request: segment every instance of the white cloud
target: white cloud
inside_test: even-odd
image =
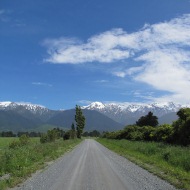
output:
[[[167,100],[180,102],[183,101],[189,101],[190,93],[190,14],[187,14],[180,17],[164,22],[151,25],[145,24],[143,28],[136,32],[128,33],[122,29],[118,28],[91,37],[85,43],[76,39],[66,39],[68,38],[52,39],[46,40],[44,43],[48,48],[49,57],[45,61],[53,63],[66,64],[77,64],[91,62],[99,62],[106,63],[117,62],[130,59],[131,61],[139,65],[129,68],[127,63],[118,64],[120,68],[110,70],[113,75],[123,78],[127,76],[136,81],[145,83],[155,88],[155,89],[168,92],[172,94],[171,96],[164,96],[158,99],[161,100]]]
[[[52,87],[54,85],[51,84],[39,82],[32,82],[32,85],[41,86],[45,86]]]
[[[93,62],[95,61],[109,63],[117,60],[126,59],[130,57],[130,51],[126,49],[125,45],[123,44],[122,39],[125,35],[125,32],[121,29],[113,29],[113,30],[100,34],[101,35],[94,36],[89,39],[88,39],[87,43],[81,43],[81,41],[74,39],[61,38],[59,39],[46,39],[43,44],[48,47],[48,54],[51,56],[45,60],[45,61],[53,63],[66,64],[70,63],[71,64],[77,64],[87,62]]]
[[[94,82],[99,83],[106,83],[110,81],[106,80],[97,80]]]
[[[12,12],[10,10],[6,10],[2,9],[0,11],[0,21],[3,22],[9,22],[10,20],[11,19],[7,16]]]
[[[79,103],[83,105],[88,105],[92,103],[94,101],[84,100],[80,100],[76,102]]]
[[[122,71],[115,71],[117,72],[113,72],[112,74],[118,77],[124,78],[126,76],[126,72]]]

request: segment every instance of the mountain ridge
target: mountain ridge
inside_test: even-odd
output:
[[[42,126],[46,126],[59,127],[65,129],[65,128],[70,129],[72,123],[75,122],[74,116],[75,116],[75,109],[67,110],[51,110],[43,106],[39,105],[31,104],[27,103],[5,102],[0,102],[0,130],[4,130],[21,131],[25,130],[27,131],[32,129],[36,131],[41,128],[45,128]],[[101,113],[94,110],[83,110],[86,120],[85,131],[96,130],[103,131],[118,130],[123,128],[123,125],[115,121]]]
[[[141,104],[135,103],[131,104],[126,102],[124,103],[112,103],[104,104],[101,102],[92,102],[90,105],[81,107],[87,118],[86,131],[97,129],[103,131],[117,130],[127,125],[134,124],[141,116],[145,115],[150,111],[158,117],[159,124],[163,124],[166,123],[170,124],[177,119],[176,113],[180,108],[185,107],[190,107],[190,105],[186,105],[176,104],[172,102],[163,103]],[[10,102],[0,102],[0,130],[23,130],[37,130],[42,126],[50,125],[65,128],[69,128],[74,120],[74,109],[66,110],[51,110],[43,106],[35,104],[14,102]]]
[[[145,115],[150,111],[159,118],[160,125],[161,124],[168,123],[172,123],[172,121],[176,119],[176,118],[175,114],[170,115],[172,114],[169,113],[176,113],[180,108],[185,107],[190,107],[190,104],[183,105],[171,102],[159,103],[156,102],[148,104],[144,103],[131,103],[127,102],[121,103],[110,103],[104,104],[101,102],[92,102],[91,104],[81,107],[84,109],[95,110],[100,112],[111,118],[116,121],[125,125],[132,124],[134,124],[141,116]],[[168,114],[171,116],[167,118],[163,117]],[[163,120],[161,119],[164,118]]]

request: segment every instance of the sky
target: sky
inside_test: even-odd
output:
[[[101,0],[26,0],[0,0],[0,101],[28,102],[45,106],[51,109],[67,109],[74,108],[76,104],[83,106],[95,101],[99,101],[104,103],[117,102],[145,103],[160,102],[190,103],[190,0]]]

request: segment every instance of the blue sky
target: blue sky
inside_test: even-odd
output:
[[[52,109],[66,109],[73,108],[76,104],[85,105],[93,101],[110,102],[138,102],[173,101],[179,103],[189,103],[190,91],[190,0],[131,0],[95,0],[97,1],[89,0],[35,0],[31,1],[27,0],[0,0],[0,101],[29,102],[42,105]]]

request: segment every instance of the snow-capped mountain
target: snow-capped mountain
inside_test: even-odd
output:
[[[48,112],[50,110],[44,107],[44,106],[33,104],[22,102],[12,102],[6,101],[8,102],[0,102],[0,110],[10,110],[21,109],[21,108],[29,111],[33,113],[34,114],[38,114],[42,115],[44,112]]]
[[[152,112],[159,118],[165,117],[167,114],[176,113],[180,108],[185,107],[190,107],[190,105],[184,105],[176,104],[172,102],[160,103],[145,104],[135,103],[127,103],[129,102],[123,103],[112,103],[104,104],[100,102],[94,102],[87,106],[84,106],[83,109],[95,110],[100,112],[120,123],[125,124],[132,124],[136,122],[141,116],[145,115],[150,111]],[[173,119],[177,118],[176,114],[173,114],[175,118]],[[173,121],[168,121],[169,124]],[[172,116],[171,119],[173,118]]]
[[[27,131],[36,130],[34,131],[48,130],[50,126],[50,128],[58,127],[70,129],[71,125],[75,120],[75,109],[67,110],[61,111],[63,110],[51,110],[42,106],[28,103],[6,102],[0,102],[0,131]],[[122,129],[123,125],[104,115],[94,110],[84,110],[84,114],[86,119],[85,130],[88,131],[94,130],[105,131],[109,131]]]
[[[40,120],[45,121],[47,120],[54,115],[56,111],[51,110],[43,106],[35,104],[28,103],[22,102],[12,102],[6,101],[8,102],[0,102],[0,111],[12,111],[22,116],[23,116],[28,119],[34,118],[34,117]]]

